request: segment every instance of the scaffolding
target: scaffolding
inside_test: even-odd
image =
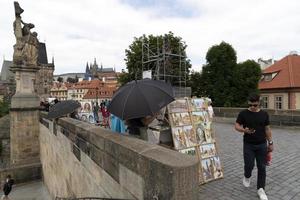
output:
[[[183,92],[184,94],[180,96],[186,96],[192,92],[187,88],[187,80],[186,71],[187,73],[186,65],[187,63],[186,58],[188,58],[184,55],[180,45],[179,44],[178,50],[178,54],[172,52],[168,36],[165,35],[163,38],[163,42],[161,46],[159,43],[159,38],[157,37],[156,47],[150,47],[150,42],[144,42],[144,37],[142,40],[142,67],[141,71],[148,70],[154,70],[153,77],[156,80],[163,80],[167,82],[173,79],[178,79],[177,82],[180,88],[176,90]],[[168,74],[170,68],[172,67],[170,61],[170,60],[173,57],[179,58],[179,75],[172,74]],[[182,75],[182,70],[184,67],[184,75]]]

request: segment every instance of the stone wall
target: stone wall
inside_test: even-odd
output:
[[[0,137],[1,149],[2,147],[0,154],[0,168],[4,168],[8,163],[10,158],[10,117],[11,116],[7,115],[1,118],[0,119]]]
[[[35,164],[25,165],[15,166],[11,166],[8,168],[0,168],[0,180],[1,186],[3,185],[3,181],[5,181],[6,176],[9,175],[15,180],[15,183],[21,183],[33,181],[42,179],[41,178],[41,164],[37,163]]]
[[[269,113],[270,119],[270,121],[271,125],[282,126],[300,126],[300,110],[282,110],[264,109]],[[231,122],[234,122],[239,112],[246,108],[234,108],[218,107],[214,107],[214,110],[215,116],[222,120],[222,118],[226,118],[224,120],[225,122],[227,118],[232,118]]]
[[[10,150],[11,164],[16,165],[20,165],[36,163],[40,163],[40,159],[39,152],[40,152],[39,145],[39,112],[37,109],[33,110],[14,110],[10,109],[10,146],[11,146]]]
[[[49,191],[53,197],[57,196],[64,197],[83,197],[88,196],[112,198],[135,199],[161,199],[176,200],[197,199],[198,179],[198,174],[199,164],[195,158],[155,145],[150,144],[142,140],[118,134],[83,122],[68,118],[62,118],[56,123],[41,117],[40,132],[41,159],[43,170],[43,175],[44,181]]]

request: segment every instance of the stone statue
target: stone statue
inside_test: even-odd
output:
[[[14,33],[16,38],[16,43],[14,46],[13,62],[17,65],[23,65],[27,66],[36,67],[38,63],[37,64],[38,52],[38,48],[39,42],[37,38],[37,33],[35,32],[31,32],[31,29],[34,28],[34,24],[30,23],[26,23],[22,21],[21,16],[21,15],[24,11],[20,6],[18,2],[14,2],[15,12],[15,16],[16,18],[13,25],[14,29]]]

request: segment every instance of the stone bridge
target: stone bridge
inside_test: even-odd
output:
[[[160,199],[189,199],[185,196],[173,197],[166,197],[159,194],[167,192],[175,194],[174,189],[178,190],[177,195],[184,191],[195,195],[190,199],[238,200],[256,200],[256,170],[254,170],[252,185],[249,189],[244,188],[241,183],[243,173],[242,150],[242,136],[233,129],[233,124],[223,123],[215,123],[215,129],[219,145],[220,157],[224,167],[224,179],[217,180],[200,186],[196,185],[193,172],[195,162],[185,156],[157,146],[153,146],[134,138],[122,137],[114,133],[80,122],[65,118],[58,121],[57,125],[51,121],[42,118],[40,123],[41,159],[43,165],[43,180],[52,196],[89,196],[114,197],[138,199],[151,199],[154,195],[148,191],[155,191]],[[300,130],[289,128],[272,128],[275,147],[273,158],[273,163],[267,170],[267,182],[266,191],[270,200],[300,200],[300,175],[299,171],[300,165]],[[24,200],[24,195],[29,198],[33,190],[40,191],[40,195],[46,195],[41,182],[38,182],[40,186],[31,184],[15,188],[12,196],[14,200]],[[28,170],[29,178],[34,178],[34,173],[41,173],[42,170]],[[168,170],[174,170],[185,171],[169,174]],[[158,180],[155,176],[161,176]],[[144,196],[150,193],[150,197]],[[74,133],[78,133],[76,138]],[[187,171],[182,169],[187,167]]]
[[[57,121],[51,121],[42,116],[40,119],[40,156],[44,182],[48,189],[52,197],[89,197],[87,196],[99,197],[129,199],[197,199],[198,191],[198,165],[197,160],[193,157],[176,152],[166,148],[150,144],[142,140],[114,133],[109,130],[105,129],[83,122],[69,118],[62,118]]]

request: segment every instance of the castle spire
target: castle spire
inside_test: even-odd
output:
[[[85,72],[88,73],[89,73],[90,69],[89,68],[88,62],[87,61],[86,68]]]

